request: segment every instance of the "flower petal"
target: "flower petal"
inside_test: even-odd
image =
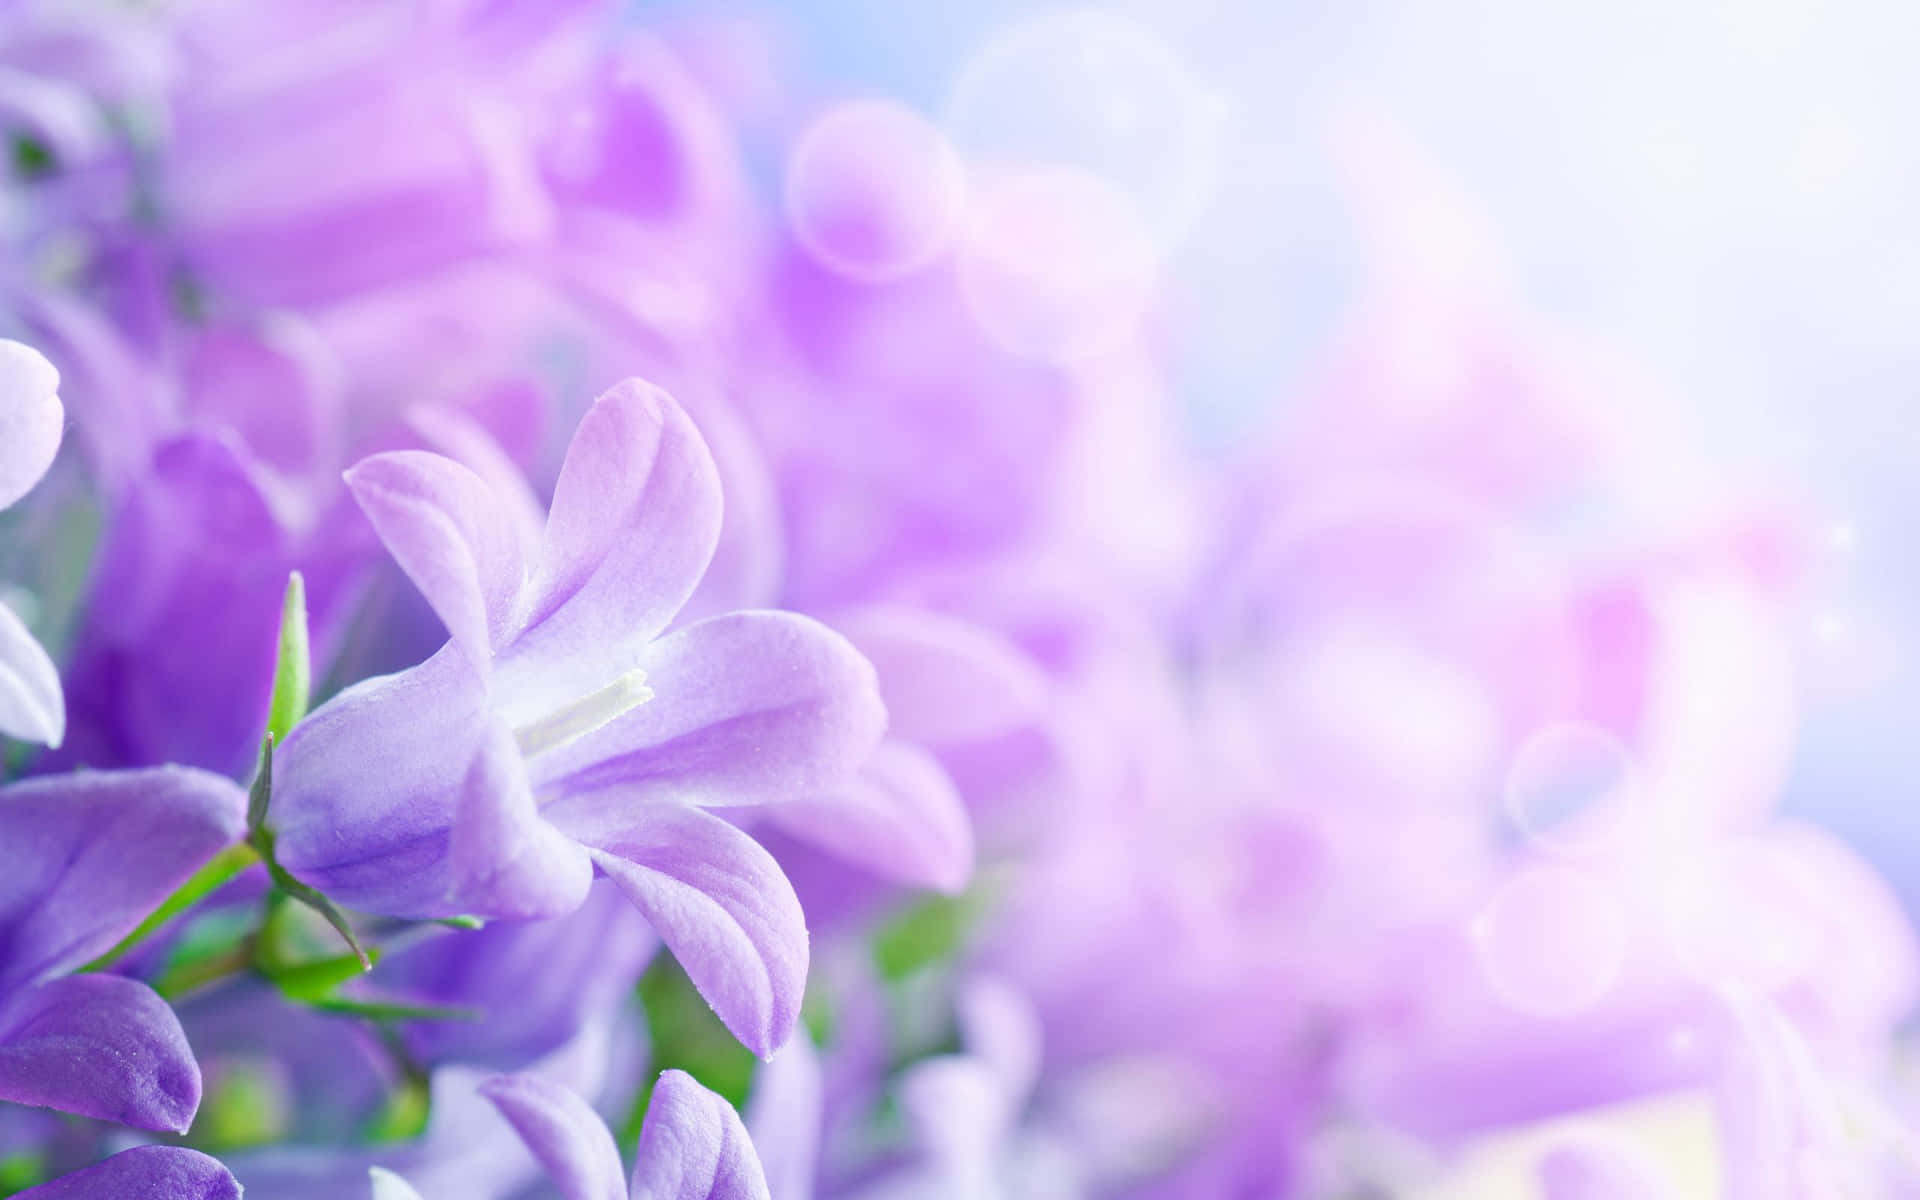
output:
[[[66,718],[64,701],[58,669],[21,620],[6,605],[0,603],[0,734],[55,747],[64,739]]]
[[[501,502],[475,471],[446,457],[423,451],[395,451],[364,458],[346,473],[347,485],[388,549],[475,664],[484,667],[491,659],[493,648],[505,638],[523,580],[523,567],[511,507]]]
[[[619,785],[623,795],[710,806],[759,805],[825,791],[843,783],[869,756],[886,722],[872,668],[847,640],[811,619],[783,612],[749,612],[708,619],[653,643],[639,660],[654,697],[597,730],[532,762],[536,787],[574,793]]]
[[[819,1058],[809,1037],[793,1037],[756,1075],[746,1115],[746,1124],[772,1193],[786,1200],[809,1197],[814,1193],[815,1172],[822,1132],[824,1088]]]
[[[664,1071],[654,1089],[644,1122],[631,1187],[632,1200],[769,1200],[769,1191],[763,1169],[737,1113],[728,1103],[680,1070]]]
[[[521,920],[563,915],[579,909],[593,880],[593,867],[584,850],[540,817],[513,734],[503,726],[495,726],[481,745],[462,787],[449,839],[450,902],[465,913],[493,918]]]
[[[0,872],[0,995],[73,969],[110,948],[212,855],[241,838],[245,824],[246,796],[232,781],[190,768],[168,767],[41,777],[0,789],[0,847],[4,847],[5,872]]]
[[[371,1187],[371,1200],[423,1200],[419,1193],[402,1177],[392,1172],[379,1167],[370,1167],[369,1172]]]
[[[577,1092],[533,1074],[498,1076],[481,1085],[480,1091],[503,1113],[553,1180],[564,1200],[626,1200],[626,1182],[621,1157],[604,1122]]]
[[[555,825],[590,848],[594,861],[647,917],[720,1019],[748,1048],[764,1058],[789,1037],[798,1014],[809,956],[805,918],[793,889],[770,854],[739,829],[700,809],[642,802],[616,805],[604,794],[595,803],[551,805],[546,812]]]
[[[1045,715],[1049,687],[1042,671],[1006,638],[964,620],[917,609],[892,605],[861,608],[833,621],[873,663],[880,680],[893,734],[930,746],[975,741],[1019,729]]]
[[[965,886],[972,873],[974,857],[972,826],[956,787],[936,760],[920,748],[890,737],[877,748],[869,762],[847,785],[821,795],[765,808],[764,818],[785,832],[889,880],[955,894]]]
[[[39,481],[53,461],[61,441],[65,417],[63,406],[58,398],[59,374],[50,362],[37,351],[17,341],[0,339],[0,510],[14,504]]]
[[[340,693],[299,724],[276,752],[271,819],[279,862],[298,878],[344,904],[379,914],[420,918],[460,915],[450,899],[449,843],[456,807],[481,746],[493,735],[483,682],[465,654],[451,642],[427,662],[398,674],[366,680]]]
[[[529,616],[510,653],[539,663],[540,674],[564,673],[592,680],[624,649],[642,646],[662,631],[691,596],[714,553],[721,524],[721,492],[715,463],[690,418],[666,393],[638,380],[627,380],[600,397],[578,426],[559,476],[547,524],[543,557],[534,578]]]
[[[242,1190],[227,1169],[213,1157],[182,1147],[149,1145],[131,1148],[93,1165],[17,1194],[13,1200],[239,1200]]]
[[[76,975],[22,990],[0,1005],[0,1098],[152,1130],[184,1133],[192,1122],[201,1096],[201,1074],[174,1011],[156,994],[138,980],[109,975]]]

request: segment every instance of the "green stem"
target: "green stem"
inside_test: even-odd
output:
[[[169,1002],[176,1001],[191,993],[218,981],[253,970],[253,947],[246,942],[229,951],[167,972],[152,984],[155,992]]]
[[[108,951],[80,969],[84,972],[97,972],[110,967],[161,927],[260,861],[259,856],[249,844],[241,843],[226,848],[205,864],[170,895],[130,933]]]

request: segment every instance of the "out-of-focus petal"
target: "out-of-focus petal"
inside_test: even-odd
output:
[[[11,505],[27,493],[47,471],[60,445],[66,415],[57,394],[60,375],[48,360],[36,350],[13,340],[0,339],[0,510]]]
[[[778,1200],[811,1200],[822,1129],[824,1092],[820,1061],[809,1037],[794,1037],[756,1074],[745,1122],[764,1171],[771,1196]]]
[[[593,867],[585,852],[540,817],[513,734],[502,726],[494,726],[482,743],[463,784],[449,838],[450,901],[465,913],[492,918],[527,919],[564,915],[581,907],[592,881]]]
[[[496,1077],[481,1086],[481,1093],[491,1100],[512,1125],[552,1179],[564,1200],[626,1200],[626,1181],[620,1155],[604,1122],[577,1092],[530,1073]]]
[[[449,899],[448,840],[457,802],[481,745],[492,733],[483,684],[464,653],[451,642],[427,662],[398,674],[367,680],[344,691],[302,721],[277,751],[271,819],[279,862],[301,880],[352,907],[395,916],[428,917],[459,915]]]
[[[543,556],[535,574],[527,623],[507,656],[539,662],[539,674],[595,679],[622,648],[640,646],[663,630],[691,596],[714,553],[721,523],[721,491],[714,461],[691,420],[665,392],[637,380],[627,380],[600,397],[578,426],[560,473],[548,519]]]
[[[631,1187],[632,1200],[769,1200],[767,1180],[740,1118],[728,1103],[679,1070],[663,1072],[653,1092],[643,1128]]]
[[[77,773],[28,780],[0,791],[0,995],[75,968],[110,948],[212,855],[237,840],[245,830],[246,795],[230,780],[194,769],[169,766],[139,770]]]
[[[649,646],[638,661],[654,697],[594,732],[550,753],[531,765],[537,783],[569,791],[589,791],[616,785],[628,794],[702,805],[753,805],[787,800],[839,786],[867,759],[886,723],[871,666],[847,640],[817,622],[788,612],[735,613],[694,624]]]
[[[1005,638],[964,620],[905,607],[875,606],[846,614],[833,621],[873,663],[880,679],[889,715],[889,730],[899,736],[928,745],[975,741],[1005,733],[1030,723],[1043,714],[1049,687],[1043,673]]]
[[[888,739],[877,748],[869,762],[846,786],[821,795],[766,808],[765,818],[785,832],[894,882],[955,893],[964,888],[973,870],[974,848],[972,829],[965,806],[947,774],[928,753],[903,741]]]
[[[64,699],[57,667],[20,619],[4,605],[0,603],[0,734],[55,747],[64,739],[66,717]]]
[[[192,1122],[201,1096],[201,1075],[182,1028],[170,1007],[144,983],[113,975],[77,975],[25,989],[0,1005],[0,1098],[157,1131],[184,1133]]]
[[[175,1146],[140,1146],[122,1152],[93,1165],[17,1194],[13,1200],[239,1200],[242,1190],[229,1172],[216,1160],[198,1151]]]
[[[380,1167],[371,1167],[369,1171],[371,1190],[371,1200],[423,1200],[419,1193],[402,1177]]]
[[[643,912],[724,1024],[753,1052],[765,1058],[787,1039],[797,1020],[809,955],[805,918],[794,891],[771,855],[739,829],[700,809],[637,800],[620,804],[608,793],[589,803],[569,802],[548,807],[548,815],[564,832],[590,847],[594,861]]]
[[[387,547],[472,660],[482,667],[490,661],[493,647],[506,635],[523,578],[523,566],[511,514],[473,470],[446,457],[422,451],[394,451],[365,458],[347,472],[347,483]]]

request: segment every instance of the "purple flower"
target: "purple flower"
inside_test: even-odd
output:
[[[242,1191],[229,1172],[217,1160],[185,1147],[141,1146],[119,1153],[94,1165],[17,1194],[14,1200],[239,1200]]]
[[[499,1076],[482,1085],[482,1091],[510,1121],[566,1200],[763,1200],[769,1196],[766,1178],[746,1131],[732,1107],[683,1072],[672,1069],[662,1074],[651,1096],[630,1184],[611,1135],[597,1114],[576,1092],[533,1074]],[[373,1200],[420,1200],[419,1194],[400,1177],[376,1168],[373,1172]]]
[[[36,351],[15,341],[0,340],[0,509],[5,509],[30,491],[50,466],[61,440],[65,416],[57,392],[60,376],[50,363]],[[58,746],[65,733],[65,710],[57,669],[22,621],[6,606],[0,603],[0,734]]]
[[[871,666],[843,639],[812,620],[778,612],[732,612],[662,635],[698,584],[718,538],[721,497],[713,462],[688,417],[664,393],[633,380],[606,393],[582,421],[563,464],[541,547],[528,571],[510,518],[477,474],[425,451],[378,454],[349,471],[349,485],[384,541],[453,635],[426,664],[349,688],[295,729],[276,757],[276,832],[279,861],[303,880],[349,905],[398,916],[532,918],[578,908],[596,869],[608,876],[648,917],[730,1029],[763,1056],[783,1041],[795,1018],[808,955],[804,919],[791,888],[766,850],[707,808],[763,804],[828,791],[866,760],[885,724]]]
[[[0,1098],[155,1130],[185,1132],[200,1102],[201,1076],[177,1019],[161,998],[139,981],[109,974],[68,974],[113,946],[204,861],[242,836],[246,801],[242,791],[225,779],[185,768],[167,767],[139,771],[91,772],[31,780],[0,790]]]

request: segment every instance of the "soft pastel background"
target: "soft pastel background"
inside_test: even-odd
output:
[[[1084,27],[1151,39],[1112,79],[1110,103],[1217,105],[1218,126],[1159,120],[1135,139],[1103,126],[1076,77],[1018,40],[1061,6],[991,1],[901,5],[878,0],[809,0],[781,6],[765,51],[832,97],[869,94],[898,98],[936,120],[951,117],[956,93],[981,76],[1031,103],[1034,143],[1110,171],[1143,204],[1192,204],[1191,232],[1164,259],[1182,396],[1196,442],[1223,446],[1298,394],[1313,353],[1354,291],[1364,265],[1339,196],[1334,144],[1343,122],[1376,121],[1410,144],[1450,181],[1499,254],[1506,287],[1527,307],[1609,343],[1660,383],[1654,407],[1718,463],[1787,499],[1817,528],[1818,560],[1804,604],[1801,725],[1785,807],[1842,831],[1920,911],[1920,825],[1908,813],[1920,748],[1910,726],[1920,695],[1912,654],[1920,581],[1911,556],[1920,440],[1910,420],[1920,397],[1920,86],[1920,11],[1874,0],[1694,0],[1688,3],[1269,3],[1264,0],[1155,0],[1082,9]],[[760,6],[642,0],[636,17],[718,23],[767,19]],[[1198,98],[1167,94],[1166,63],[1179,63]]]

